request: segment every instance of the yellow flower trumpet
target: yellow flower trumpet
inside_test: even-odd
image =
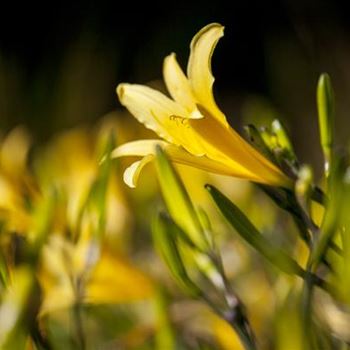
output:
[[[133,163],[124,173],[124,181],[131,187],[135,187],[140,173],[144,165],[153,159],[155,153],[156,145],[160,145],[166,152],[172,161],[196,167],[210,172],[242,178],[267,185],[290,187],[291,181],[277,167],[259,153],[234,131],[228,123],[225,116],[220,110],[215,102],[212,89],[214,78],[211,72],[211,56],[218,41],[223,35],[224,27],[216,23],[212,23],[201,29],[192,40],[186,76],[178,64],[174,52],[165,58],[163,69],[164,80],[172,99],[166,96],[160,92],[146,86],[122,83],[117,88],[117,93],[121,103],[135,116],[137,120],[158,134],[164,140],[140,140],[124,144],[114,150],[112,157],[131,156],[142,156],[142,160]]]

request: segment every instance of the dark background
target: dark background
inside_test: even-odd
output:
[[[213,69],[216,79],[215,90],[219,104],[229,117],[231,123],[240,130],[242,123],[254,121],[260,123],[276,115],[284,121],[304,161],[317,161],[318,147],[315,98],[315,92],[318,76],[322,71],[330,72],[336,90],[337,104],[338,143],[344,145],[349,136],[348,119],[350,84],[350,37],[349,6],[347,1],[236,1],[190,2],[186,4],[176,1],[163,2],[161,7],[145,2],[141,7],[134,2],[123,2],[124,10],[120,2],[103,0],[97,3],[89,1],[52,1],[45,5],[32,3],[15,3],[1,5],[0,14],[0,127],[5,131],[18,124],[25,124],[38,141],[46,140],[55,132],[80,123],[91,123],[119,106],[115,93],[116,84],[123,81],[144,83],[161,78],[162,59],[173,50],[184,67],[187,61],[189,44],[192,37],[202,26],[214,21],[225,25],[225,36],[220,42],[213,58]]]

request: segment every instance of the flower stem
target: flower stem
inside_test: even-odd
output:
[[[238,302],[230,311],[225,313],[224,317],[225,319],[237,333],[239,337],[242,344],[246,350],[255,350],[257,349],[252,331],[248,321],[240,304]]]
[[[74,313],[75,322],[76,326],[76,330],[77,340],[79,345],[79,349],[81,350],[85,350],[86,349],[86,345],[84,331],[83,326],[81,305],[78,301],[75,306],[73,311]]]

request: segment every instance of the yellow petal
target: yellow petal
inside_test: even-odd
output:
[[[137,186],[139,176],[144,166],[150,162],[154,157],[153,155],[148,155],[143,158],[139,161],[134,162],[134,163],[127,168],[124,172],[124,176],[123,177],[124,181],[129,187],[134,188]]]
[[[174,162],[195,167],[207,171],[223,175],[234,176],[249,179],[257,182],[259,178],[247,170],[237,163],[226,159],[226,163],[210,159],[205,156],[194,156],[181,147],[159,140],[137,140],[139,141],[130,142],[117,147],[112,153],[112,157],[115,158],[125,156],[139,156],[143,157],[149,155],[155,155],[156,146],[158,145],[162,147],[170,158]]]
[[[143,157],[151,154],[155,154],[155,149],[157,145],[161,146],[163,148],[170,144],[164,141],[156,139],[148,139],[146,140],[139,140],[126,143],[114,149],[111,154],[111,158],[117,158],[125,156],[139,156]]]
[[[201,105],[217,119],[225,125],[228,124],[224,115],[217,106],[213,94],[212,87],[215,79],[214,78],[211,71],[211,61],[212,55],[218,41],[223,35],[224,27],[216,23],[212,23],[201,29],[192,40],[190,47],[191,51],[188,64],[187,71],[188,78],[194,94],[200,105]]]
[[[120,84],[117,88],[117,93],[120,101],[136,118],[140,122],[144,124],[147,128],[152,130],[158,134],[161,137],[170,142],[176,143],[178,142],[169,128],[169,124],[173,115],[185,118],[188,114],[187,110],[160,92],[149,87],[135,84]]]
[[[6,137],[3,141],[1,146],[0,153],[0,160],[2,169],[10,174],[17,175],[23,174],[23,172],[26,166],[27,157],[30,146],[31,140],[29,135],[27,131],[22,127],[15,127]]]
[[[232,173],[237,173],[233,176],[247,178],[252,181],[271,185],[282,186],[289,185],[289,180],[278,168],[265,158],[236,133],[231,127],[224,127],[220,122],[206,115],[203,119],[197,120],[190,120],[189,122],[193,131],[197,133],[197,136],[201,139],[203,147],[207,156],[212,159],[221,162],[231,169]],[[204,110],[200,113],[205,114]]]
[[[203,148],[199,140],[188,125],[189,118],[203,118],[201,114],[197,109],[190,114],[187,110],[161,93],[145,86],[126,84],[120,84],[117,89],[121,103],[126,106],[131,113],[140,121],[144,123],[146,127],[156,132],[161,137],[167,141],[176,145],[185,147],[189,152],[198,155],[203,155]]]
[[[57,284],[43,291],[43,298],[42,303],[40,308],[39,317],[43,317],[47,314],[52,313],[59,310],[71,307],[76,301],[76,297],[73,288],[68,284]]]
[[[190,113],[196,109],[196,104],[197,102],[193,94],[192,89],[187,78],[180,67],[176,59],[176,54],[172,53],[164,59],[163,70],[163,74],[165,83],[168,90],[172,98],[177,102],[186,108]],[[203,117],[199,114],[196,114],[195,117]]]

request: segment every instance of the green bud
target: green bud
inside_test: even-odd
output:
[[[275,162],[275,158],[273,154],[265,142],[261,134],[257,128],[254,125],[250,124],[244,127],[245,131],[247,134],[251,143],[262,153],[264,154],[264,156],[273,162]]]
[[[275,134],[277,138],[278,143],[281,148],[286,150],[292,155],[294,155],[294,150],[289,138],[285,129],[281,123],[278,119],[276,119],[272,122],[271,127],[272,125],[272,130]]]
[[[318,83],[317,90],[317,102],[319,122],[320,135],[320,139],[325,159],[325,171],[327,176],[329,173],[329,164],[331,160],[331,155],[334,139],[334,117],[335,113],[334,102],[334,95],[332,87],[330,78],[328,74],[325,73],[320,76]]]
[[[269,129],[265,127],[261,127],[263,128],[260,128],[260,134],[262,138],[262,139],[271,152],[273,152],[274,149],[278,147],[278,143],[277,136]]]
[[[295,190],[298,198],[308,201],[311,195],[313,182],[313,173],[311,167],[307,165],[303,165],[300,170],[298,176],[298,178],[295,185]]]

